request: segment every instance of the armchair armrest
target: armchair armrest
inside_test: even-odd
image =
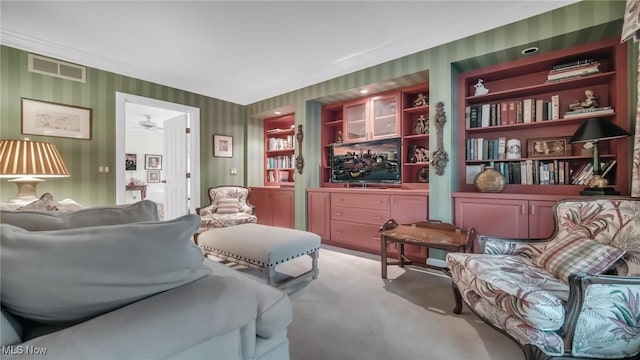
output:
[[[481,253],[485,254],[504,255],[517,255],[526,257],[532,259],[538,256],[542,251],[550,239],[515,239],[483,235],[478,235],[477,237]]]
[[[568,300],[565,305],[565,321],[560,331],[565,343],[566,352],[578,356],[613,358],[630,357],[640,353],[640,277],[629,277],[610,275],[570,275],[569,280],[570,291]]]
[[[155,295],[79,324],[53,333],[35,338],[22,344],[47,349],[47,358],[56,359],[104,358],[113,359],[154,359],[167,358],[193,347],[209,339],[233,332],[253,323],[257,316],[257,302],[254,291],[242,283],[230,277],[212,275],[195,281],[177,288]],[[248,326],[253,329],[255,337],[255,326]]]

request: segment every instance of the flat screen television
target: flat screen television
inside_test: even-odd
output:
[[[331,150],[331,182],[338,183],[376,183],[397,184],[401,183],[401,169],[400,164],[401,138],[392,138],[388,139],[376,140],[354,143],[337,143],[332,145]]]

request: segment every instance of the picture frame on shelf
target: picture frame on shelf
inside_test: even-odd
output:
[[[147,171],[147,182],[150,183],[159,183],[160,181],[160,171]]]
[[[552,137],[550,138],[536,138],[527,140],[527,157],[531,158],[542,157],[565,156],[572,156],[572,147],[570,141],[570,137]]]
[[[231,136],[217,134],[213,134],[213,156],[216,157],[229,157],[229,158],[233,157],[233,137]]]
[[[21,133],[26,134],[68,138],[89,140],[92,138],[91,133],[92,109],[88,108],[30,99],[25,98],[21,98]]]
[[[162,168],[162,155],[146,154],[145,155],[145,170],[161,170]]]
[[[137,154],[134,154],[129,153],[125,154],[125,170],[128,171],[133,171],[137,170]]]

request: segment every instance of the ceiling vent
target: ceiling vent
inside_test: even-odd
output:
[[[32,72],[80,82],[85,83],[86,81],[86,67],[77,65],[54,59],[32,54],[28,54],[28,68],[29,72]]]

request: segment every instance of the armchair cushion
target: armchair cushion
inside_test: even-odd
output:
[[[65,325],[80,322],[154,294],[180,286],[200,278],[210,273],[202,264],[204,258],[201,251],[190,239],[200,224],[200,218],[194,214],[167,221],[98,226],[48,231],[29,231],[7,224],[0,224],[0,237],[2,249],[0,255],[2,291],[0,297],[3,305],[12,313],[31,320],[52,325]]]
[[[223,197],[217,200],[217,206],[216,213],[221,214],[234,214],[238,213],[239,209],[239,199],[236,197]]]
[[[542,254],[535,259],[534,264],[545,269],[547,271],[567,282],[571,274],[599,274],[611,268],[619,258],[624,255],[625,251],[614,247],[608,246],[582,236],[569,235],[561,239],[553,242],[548,245]]]

